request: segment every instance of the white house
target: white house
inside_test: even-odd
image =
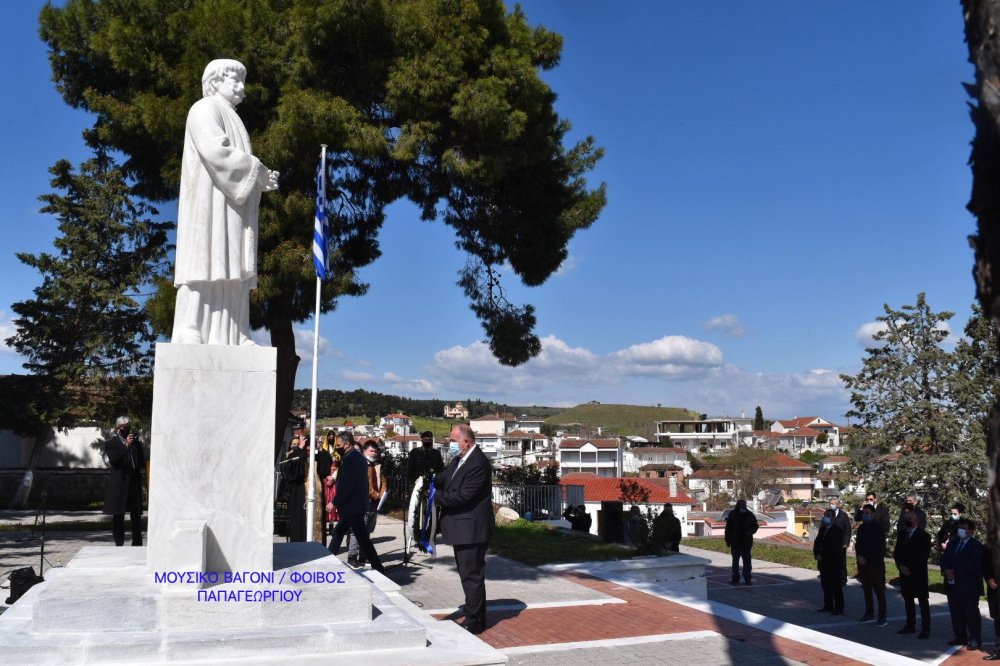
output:
[[[688,451],[723,452],[741,444],[741,437],[751,435],[753,418],[721,416],[701,419],[656,421],[656,437],[660,443],[674,447],[683,447]]]
[[[840,427],[820,417],[811,416],[775,421],[771,426],[770,431],[773,444],[768,444],[773,448],[782,448],[794,454],[799,454],[806,451],[823,452],[839,452],[843,450]]]
[[[692,470],[687,458],[687,449],[680,447],[644,447],[638,448],[634,447],[625,451],[623,455],[623,468],[625,473],[637,473],[642,466],[653,464],[673,464],[685,469],[685,474],[690,474]]]
[[[555,460],[554,448],[548,437],[537,432],[518,430],[511,430],[500,438],[502,444],[498,460],[499,464],[505,466],[518,466],[524,464],[535,464],[543,460],[548,461]]]
[[[785,498],[807,500],[811,499],[815,484],[815,472],[811,466],[785,454],[775,453],[763,463],[762,467],[774,471],[774,482],[771,486],[781,491]],[[687,484],[692,493],[700,499],[724,492],[731,494],[735,489],[736,481],[734,473],[725,467],[724,459],[717,468],[703,468],[695,471],[687,477]]]
[[[561,475],[584,472],[593,474],[600,477],[620,477],[623,472],[623,446],[618,438],[603,439],[563,438],[559,443],[558,452]]]
[[[469,413],[461,401],[457,401],[454,406],[452,406],[446,404],[443,409],[443,417],[449,419],[459,419],[463,420],[468,419]]]
[[[385,429],[392,428],[396,434],[410,434],[413,427],[412,418],[400,413],[395,413],[382,417],[380,420],[379,425]]]

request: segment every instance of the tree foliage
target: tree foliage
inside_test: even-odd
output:
[[[251,326],[267,328],[278,351],[279,424],[288,410],[297,365],[292,324],[310,316],[316,293],[310,258],[316,157],[320,144],[328,144],[333,188],[343,206],[332,211],[338,241],[332,256],[334,275],[322,288],[322,310],[331,311],[340,296],[366,293],[356,271],[379,257],[378,235],[388,203],[405,198],[419,206],[423,220],[440,219],[455,230],[456,245],[469,254],[467,266],[459,267],[459,280],[498,360],[511,365],[522,363],[540,351],[532,307],[508,302],[496,270],[504,264],[527,286],[541,285],[565,260],[569,238],[594,222],[605,202],[604,186],[589,190],[585,178],[602,154],[590,137],[567,146],[568,123],[554,112],[555,95],[539,74],[559,63],[562,41],[556,33],[530,25],[519,7],[508,13],[500,0],[68,0],[63,7],[47,5],[39,17],[57,87],[68,104],[97,114],[88,139],[124,153],[126,174],[136,180],[138,192],[153,200],[172,200],[177,193],[185,115],[201,94],[200,77],[206,62],[222,56],[241,60],[248,69],[247,97],[239,109],[261,161],[282,173],[281,191],[265,198],[260,215],[258,286],[251,299]]]
[[[963,502],[973,518],[984,519],[987,515],[983,490],[987,484],[986,431],[990,411],[998,395],[998,357],[996,340],[980,308],[974,305],[962,337],[951,352],[944,347],[950,312],[933,313],[922,294],[918,294],[916,305],[895,310],[885,305],[885,316],[878,318],[885,328],[874,336],[876,346],[867,349],[861,372],[854,376],[842,375],[852,393],[854,408],[849,415],[862,421],[850,436],[850,467],[864,476],[867,487],[892,504],[901,503],[908,493],[919,493],[935,527],[952,502]]]
[[[765,430],[765,425],[762,408],[758,405],[755,410],[755,415],[753,425],[753,429],[757,431],[761,431]]]
[[[148,414],[150,405],[151,343],[155,338],[142,311],[141,293],[164,268],[168,223],[150,220],[156,211],[133,196],[124,174],[105,151],[99,149],[75,171],[69,162],[62,159],[51,168],[53,193],[39,197],[45,204],[40,212],[57,217],[60,235],[54,241],[56,253],[17,254],[19,261],[39,271],[43,279],[33,298],[13,304],[16,332],[6,342],[28,359],[24,367],[38,377],[32,397],[34,415],[42,426],[66,427],[80,420],[111,421],[116,413]]]
[[[876,319],[881,328],[873,335],[874,345],[866,350],[866,356],[858,375],[840,375],[850,392],[853,409],[846,415],[859,420],[858,430],[874,448],[884,453],[897,446],[906,445],[931,453],[959,451],[967,448],[968,438],[955,409],[954,381],[956,368],[954,356],[941,346],[948,335],[947,323],[954,314],[949,312],[934,313],[926,303],[925,294],[919,293],[915,305],[905,305],[898,311],[884,304],[884,314]]]
[[[778,483],[780,476],[777,469],[770,462],[775,454],[768,450],[745,446],[735,447],[728,455],[719,459],[719,465],[732,472],[734,481],[734,496],[738,498],[751,499],[761,492],[775,487]]]

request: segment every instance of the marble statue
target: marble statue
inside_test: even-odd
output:
[[[219,59],[208,63],[202,78],[203,98],[191,106],[186,120],[177,227],[174,285],[178,288],[172,337],[173,344],[254,345],[249,336],[249,292],[256,287],[258,212],[261,192],[277,190],[279,173],[268,169],[252,153],[248,132],[234,109],[244,98],[245,67],[235,60]]]

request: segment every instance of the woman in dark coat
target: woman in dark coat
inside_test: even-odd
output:
[[[817,560],[824,597],[823,608],[817,609],[821,612],[832,611],[832,615],[842,615],[844,611],[844,597],[843,590],[846,583],[843,577],[843,570],[846,555],[843,546],[842,528],[833,523],[834,514],[833,510],[827,510],[824,514],[819,532],[814,543],[814,554]]]

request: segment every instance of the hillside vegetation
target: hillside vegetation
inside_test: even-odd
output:
[[[590,436],[597,427],[602,427],[602,435],[638,435],[651,440],[655,439],[655,422],[661,420],[684,419],[697,419],[701,415],[688,409],[675,407],[657,407],[617,404],[586,403],[566,410],[545,419],[545,423],[555,426],[569,426],[572,432],[572,424],[580,424],[581,433]]]

